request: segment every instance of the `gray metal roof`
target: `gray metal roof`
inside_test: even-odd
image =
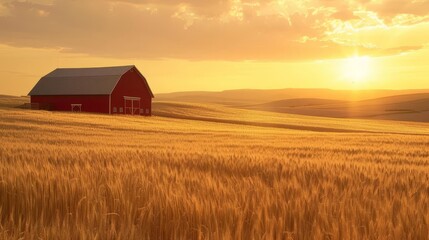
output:
[[[28,95],[32,96],[41,95],[107,95],[111,94],[121,77],[128,71],[136,66],[120,66],[118,67],[81,68],[61,68],[53,71],[40,79]],[[153,98],[153,95],[146,81],[145,82]]]

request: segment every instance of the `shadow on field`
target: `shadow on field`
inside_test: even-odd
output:
[[[254,122],[226,119],[213,118],[205,117],[185,116],[177,114],[169,113],[158,113],[155,115],[162,117],[182,119],[213,122],[220,123],[234,124],[241,125],[253,126],[264,127],[279,128],[295,130],[312,131],[317,132],[352,133],[377,133],[377,132],[358,130],[352,130],[342,129],[330,128],[311,126],[302,126],[289,124],[277,123],[272,123]]]

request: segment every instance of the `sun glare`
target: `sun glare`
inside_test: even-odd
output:
[[[353,83],[360,83],[365,81],[368,79],[370,72],[370,59],[369,57],[359,56],[355,56],[344,60],[344,65],[342,70],[345,79]]]

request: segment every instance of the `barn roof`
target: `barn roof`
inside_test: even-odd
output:
[[[135,67],[131,65],[129,66],[108,67],[88,68],[60,68],[53,71],[40,79],[28,95],[32,96],[43,95],[107,95],[111,94],[118,82],[124,74]],[[137,71],[142,77],[152,97],[153,95],[148,84],[145,79],[137,69]]]

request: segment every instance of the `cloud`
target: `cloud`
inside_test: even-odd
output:
[[[332,22],[331,31],[327,34],[327,38],[332,39],[336,42],[345,45],[359,45],[382,49],[399,49],[403,46],[423,46],[429,43],[429,22],[421,21],[421,17],[412,17],[400,18],[391,25],[387,25],[378,18],[376,18],[370,21],[364,20],[360,21]],[[362,25],[362,22],[372,22],[372,24]]]
[[[416,16],[420,11],[412,11],[412,4],[407,4],[406,11],[398,11],[394,14],[396,8],[377,10],[391,0],[386,0],[379,4],[374,4],[369,0],[340,1],[330,0],[298,0],[294,1],[276,0],[142,0],[74,0],[28,0],[26,1],[5,1],[0,5],[7,9],[8,14],[1,15],[2,10],[0,6],[0,43],[16,46],[24,46],[40,48],[60,48],[70,52],[82,53],[97,56],[124,58],[159,59],[167,58],[197,60],[276,60],[289,61],[344,57],[357,52],[364,52],[369,55],[394,54],[410,50],[401,46],[418,46],[424,42],[413,43],[403,42],[394,43],[384,46],[368,36],[361,42],[355,33],[364,33],[368,27],[377,27],[377,33],[395,28],[388,24],[418,26],[426,21],[424,16]],[[388,16],[391,21],[386,23],[384,16]],[[423,1],[416,6],[426,6]]]
[[[409,0],[407,1],[389,0],[382,1],[370,4],[369,9],[378,13],[381,17],[390,19],[400,14],[410,14],[418,16],[423,16],[429,14],[429,0]]]

